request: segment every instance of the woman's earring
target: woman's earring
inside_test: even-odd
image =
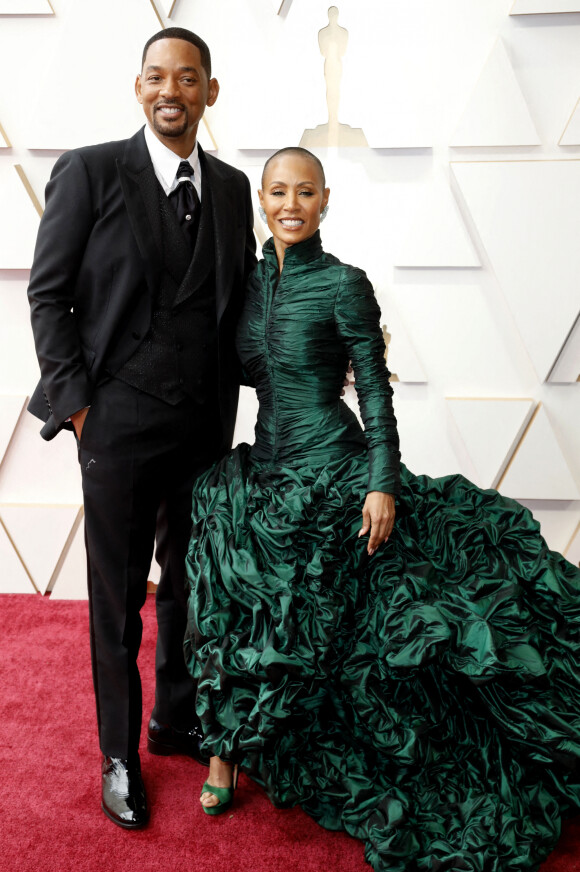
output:
[[[265,210],[260,204],[259,209],[259,214],[262,220],[267,224],[268,222],[267,216]]]
[[[320,217],[320,222],[324,221],[328,213],[329,209],[328,203],[322,211]]]

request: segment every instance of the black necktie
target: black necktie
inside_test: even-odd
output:
[[[186,160],[180,162],[176,175],[177,180],[183,179],[168,196],[176,212],[180,224],[193,249],[195,242],[200,209],[200,203],[198,195],[193,183],[194,170]]]

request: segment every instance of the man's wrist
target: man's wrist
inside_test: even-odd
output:
[[[72,423],[75,417],[82,413],[87,411],[90,407],[90,405],[88,405],[84,407],[71,414],[66,420],[65,418],[65,423]]]

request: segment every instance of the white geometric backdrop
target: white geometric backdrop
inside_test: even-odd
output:
[[[132,91],[144,41],[162,26],[185,26],[201,34],[209,44],[222,92],[199,133],[203,146],[246,171],[256,191],[264,159],[276,148],[316,138],[331,189],[331,211],[322,229],[324,248],[368,271],[382,308],[404,460],[413,471],[437,475],[462,472],[482,487],[494,487],[531,507],[550,545],[578,564],[580,551],[580,0],[363,0],[338,0],[343,56],[333,67],[339,90],[340,140],[363,144],[324,147],[329,118],[319,32],[329,24],[327,0],[47,0],[0,0],[0,279],[0,592],[51,592],[53,597],[86,597],[80,484],[74,442],[66,433],[45,444],[24,405],[39,376],[29,324],[26,288],[46,182],[58,154],[70,147],[131,135],[144,121]],[[235,440],[252,440],[256,404],[252,391],[243,389]],[[355,392],[348,388],[346,402],[356,405]],[[256,224],[258,239],[264,241],[264,227]]]

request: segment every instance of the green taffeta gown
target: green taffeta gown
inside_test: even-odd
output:
[[[501,872],[535,869],[558,840],[562,818],[578,810],[580,791],[580,571],[547,547],[527,509],[491,490],[481,490],[459,475],[436,479],[413,475],[401,465],[377,305],[366,274],[323,252],[318,234],[287,249],[281,277],[271,239],[251,280],[238,332],[238,354],[256,386],[260,405],[254,446],[239,445],[197,482],[193,502],[193,533],[188,557],[189,627],[185,645],[187,663],[198,684],[197,710],[210,752],[240,763],[278,805],[298,804],[326,828],[343,830],[365,841],[365,856],[375,870],[469,870]],[[397,518],[391,539],[369,558],[365,538],[358,538],[365,494],[372,489],[397,494]],[[348,360],[353,363],[364,431],[339,395]]]

